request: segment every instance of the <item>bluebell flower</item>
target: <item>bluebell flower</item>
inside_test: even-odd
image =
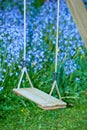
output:
[[[31,5],[35,1],[33,0],[29,0],[31,1],[27,1],[27,8],[29,8],[27,11],[27,65],[31,67],[33,63],[35,63],[34,67],[34,71],[37,73],[38,69],[42,69],[42,63],[47,61],[47,59],[46,55],[50,55],[51,53],[50,61],[51,63],[54,59],[54,52],[50,51],[49,43],[55,45],[56,43],[56,29],[57,5],[56,0],[49,0],[45,1],[43,5],[37,10],[36,8]],[[0,17],[2,20],[0,19],[0,47],[5,48],[1,50],[1,54],[4,60],[4,64],[8,64],[8,67],[11,67],[14,63],[19,64],[18,62],[20,58],[20,54],[22,58],[21,61],[22,62],[23,57],[24,37],[23,39],[24,34],[23,25],[24,25],[23,16],[18,7],[16,6],[14,7],[9,7],[5,10],[4,11],[0,9]],[[60,52],[58,56],[58,60],[62,61],[64,58],[67,51],[69,58],[70,59],[66,60],[65,66],[65,70],[66,74],[71,74],[76,68],[77,67],[75,62],[72,58],[73,56],[76,52],[78,47],[83,46],[84,46],[83,42],[80,36],[72,17],[65,0],[62,0],[60,4],[59,26],[59,46]],[[5,52],[7,57],[5,59],[4,56]],[[84,54],[84,51],[81,50],[81,53]],[[19,69],[23,68],[18,65]],[[14,0],[14,2],[19,2],[16,0]],[[16,68],[13,69],[16,70]]]

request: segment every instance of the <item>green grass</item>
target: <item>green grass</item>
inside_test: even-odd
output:
[[[87,95],[85,100],[76,100],[74,106],[75,107],[68,107],[65,109],[61,109],[49,111],[42,110],[36,106],[36,105],[31,102],[24,99],[23,101],[22,98],[18,97],[16,102],[16,97],[12,102],[14,103],[10,104],[10,105],[9,109],[5,110],[5,113],[3,109],[4,117],[3,114],[0,120],[0,130],[59,130],[86,130],[87,128]],[[13,108],[14,105],[14,110]],[[12,95],[14,95],[13,93]]]
[[[49,111],[41,110],[41,109],[37,107],[37,105],[26,99],[18,96],[13,93],[12,90],[16,85],[17,87],[18,77],[10,77],[6,78],[6,80],[4,84],[5,88],[0,94],[0,130],[59,130],[86,130],[87,128],[87,92],[86,85],[87,77],[86,64],[87,62],[86,53],[80,60],[77,60],[78,64],[81,65],[81,69],[80,70],[76,70],[74,73],[69,76],[62,74],[62,69],[63,63],[58,66],[61,66],[58,71],[60,75],[59,77],[63,76],[61,79],[57,79],[61,81],[57,83],[59,84],[60,91],[63,97],[64,97],[63,100],[67,102],[68,106],[66,107],[68,108],[55,110]],[[54,71],[53,65],[55,64],[50,64],[53,66],[50,66],[49,60],[44,66],[42,70],[35,74],[33,74],[32,69],[34,68],[31,68],[30,74],[35,87],[36,87],[48,93],[50,91],[53,81],[53,69]],[[75,81],[76,77],[78,77],[82,80],[79,81]],[[26,81],[23,86],[23,87],[28,85],[28,82]],[[54,91],[54,96],[56,96],[56,91]],[[79,59],[79,55],[78,58]]]

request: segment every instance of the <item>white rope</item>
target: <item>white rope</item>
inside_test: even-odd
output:
[[[19,89],[21,84],[24,73],[26,68],[23,68],[21,74],[20,79],[18,85],[17,89],[18,88]]]
[[[57,4],[58,2],[57,15],[57,29],[56,42],[56,51],[55,64],[55,71],[57,74],[57,64],[58,60],[57,62],[58,54],[58,44],[59,32],[58,34],[59,28],[59,10],[60,4],[60,0],[58,0]],[[26,61],[26,0],[24,0],[24,61]],[[24,73],[25,72],[27,76],[29,82],[32,88],[33,86],[33,85],[28,74],[26,67],[24,67],[22,71],[20,79],[18,84],[18,88],[20,88],[21,83]],[[51,91],[49,95],[51,96],[52,93],[55,87],[56,87],[56,89],[60,99],[61,99],[61,98],[58,87],[57,82],[56,80],[55,80],[52,86],[52,87]]]
[[[60,0],[57,0],[57,27],[56,40],[56,50],[55,63],[55,71],[56,75],[57,73],[58,59],[58,54],[59,48],[58,48],[59,34],[59,18],[60,4]],[[51,90],[49,94],[50,95],[48,100],[47,99],[47,104],[49,102],[50,98],[50,96],[51,96],[54,89],[56,86],[56,90],[60,100],[62,100],[58,87],[57,82],[55,79],[54,82],[53,82]]]
[[[59,39],[58,41],[59,37],[59,17],[60,5],[60,0],[57,0],[57,27],[56,40],[56,51],[55,64],[55,71],[57,74],[57,70],[58,60],[58,50],[59,52],[58,43]]]
[[[24,0],[24,61],[26,61],[26,0]]]
[[[33,88],[33,85],[27,71],[26,64],[26,0],[24,0],[24,64],[25,64],[21,72],[20,80],[19,81],[17,89],[18,88],[19,89],[21,84],[24,73],[26,73],[27,78],[31,87]]]

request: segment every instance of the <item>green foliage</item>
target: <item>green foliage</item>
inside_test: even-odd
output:
[[[0,2],[0,8],[4,9],[10,6],[14,6],[14,2],[11,1],[13,0],[4,0]]]
[[[0,112],[1,110],[0,117],[0,128],[4,130],[10,129],[15,130],[32,130],[37,130],[35,129],[41,130],[45,129],[50,130],[56,130],[60,127],[60,130],[77,129],[85,130],[87,127],[87,119],[86,121],[87,111],[86,107],[87,103],[87,93],[86,89],[87,73],[86,68],[87,60],[87,52],[85,52],[85,55],[79,55],[78,50],[74,58],[76,58],[79,65],[80,65],[80,69],[77,69],[73,74],[69,75],[65,75],[63,68],[64,63],[66,59],[58,64],[58,83],[60,91],[64,100],[70,105],[74,104],[74,107],[72,108],[67,107],[67,109],[48,111],[44,111],[40,109],[33,103],[22,97],[16,96],[12,91],[12,90],[17,84],[19,77],[14,76],[10,77],[8,72],[4,85],[5,86],[4,90],[0,92],[0,103],[1,101],[0,108]],[[49,62],[49,56],[47,61],[44,65],[43,69],[39,71],[35,74],[33,74],[32,69],[34,68],[31,68],[30,73],[34,86],[48,93],[50,91],[53,81],[54,63]],[[28,86],[28,84],[27,79],[23,87]],[[56,89],[52,95],[56,96]],[[16,69],[16,71],[19,71],[16,64],[15,63]],[[12,70],[14,69],[10,68],[12,72]],[[72,114],[75,113],[74,115]]]
[[[24,1],[20,0],[16,2],[17,1],[13,2],[12,0],[2,0],[4,1],[0,1],[0,8],[2,9],[6,9],[6,8],[11,6],[12,7],[16,5],[17,5],[22,12],[23,12],[23,2]],[[45,0],[38,0],[40,1],[36,0],[32,3],[32,7],[33,6],[37,8],[41,7],[43,5],[44,1]],[[28,6],[28,8],[29,8],[29,7]]]
[[[41,7],[43,4],[45,0],[38,0],[40,1],[36,0],[35,0],[33,4],[32,5],[37,8]]]

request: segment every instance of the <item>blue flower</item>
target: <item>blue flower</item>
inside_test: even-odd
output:
[[[27,63],[30,67],[34,62],[34,71],[36,72],[40,69],[42,69],[42,63],[47,61],[47,59],[46,55],[50,55],[51,53],[50,61],[52,62],[54,59],[54,52],[51,52],[50,49],[51,44],[55,45],[56,43],[56,34],[57,28],[56,30],[57,5],[56,0],[49,0],[45,1],[43,5],[37,10],[37,8],[33,7],[32,4],[35,0],[29,0],[31,1],[27,1],[27,8],[29,8],[27,11]],[[24,37],[23,22],[23,15],[20,11],[17,5],[14,7],[9,7],[3,11],[3,10],[0,9],[0,47],[2,48],[1,53],[2,59],[0,56],[1,61],[1,63],[4,58],[4,63],[8,65],[8,67],[11,67],[14,63],[18,64],[21,56],[23,60],[23,54],[24,40],[23,35]],[[76,52],[78,47],[83,46],[83,42],[80,36],[67,5],[65,0],[62,0],[60,4],[59,26],[59,48],[60,52],[58,56],[58,58],[61,62],[64,58],[67,51],[69,57],[65,64],[65,70],[66,74],[71,74],[77,67],[75,62],[72,58],[73,56]],[[84,51],[81,50],[81,53],[84,54]],[[23,68],[18,65],[19,69]],[[14,0],[14,2],[19,2],[16,0]]]

